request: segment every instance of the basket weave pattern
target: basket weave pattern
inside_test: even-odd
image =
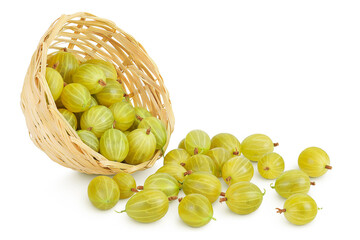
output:
[[[36,146],[43,150],[52,160],[66,167],[89,174],[98,174],[111,175],[121,171],[130,173],[152,167],[161,154],[161,151],[157,151],[151,160],[138,165],[131,165],[108,160],[83,143],[76,133],[59,112],[53,99],[45,78],[46,64],[48,55],[65,48],[72,53],[82,62],[92,58],[103,59],[112,63],[116,66],[118,77],[125,88],[132,104],[136,106],[141,106],[146,108],[166,124],[168,138],[163,150],[167,148],[174,125],[174,118],[169,95],[162,78],[156,65],[143,48],[134,38],[120,29],[111,21],[86,13],[77,13],[72,15],[63,15],[54,22],[43,36],[31,60],[25,79],[21,96],[21,106],[26,119],[30,137]]]

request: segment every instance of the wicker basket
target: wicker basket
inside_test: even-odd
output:
[[[168,137],[164,150],[166,149],[174,128],[174,117],[168,92],[157,67],[141,45],[131,36],[120,29],[111,21],[83,12],[71,15],[63,15],[54,22],[43,36],[31,60],[25,79],[21,96],[21,106],[26,119],[30,137],[35,144],[41,149],[54,161],[66,167],[89,174],[98,174],[111,175],[121,171],[131,173],[152,167],[161,156],[161,152],[157,151],[151,160],[138,165],[131,165],[108,160],[100,154],[94,151],[82,142],[76,133],[59,112],[52,97],[45,78],[46,63],[48,54],[64,48],[75,55],[81,62],[91,58],[99,58],[112,62],[117,68],[118,76],[125,87],[133,106],[141,106],[146,108],[165,123]]]

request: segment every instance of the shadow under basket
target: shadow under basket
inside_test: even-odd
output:
[[[70,126],[57,109],[46,81],[45,76],[47,57],[57,51],[65,48],[76,56],[80,62],[91,58],[102,59],[110,62],[115,65],[119,79],[125,88],[132,105],[145,107],[155,116],[164,122],[167,130],[167,141],[164,147],[164,152],[170,140],[170,136],[174,129],[174,117],[169,95],[162,78],[156,65],[141,45],[134,38],[117,27],[113,22],[106,19],[100,18],[88,13],[81,12],[71,15],[63,15],[52,24],[41,39],[33,56],[26,75],[21,95],[21,106],[25,117],[31,140],[53,160],[63,166],[88,174],[95,174],[112,175],[122,171],[131,173],[152,167],[161,156],[161,151],[157,150],[152,159],[138,165],[132,165],[108,160],[103,156],[93,150],[82,142],[74,129]]]

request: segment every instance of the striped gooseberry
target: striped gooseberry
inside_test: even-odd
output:
[[[126,157],[125,161],[130,164],[139,164],[147,161],[151,159],[156,149],[156,139],[150,128],[148,129],[137,129],[131,132],[127,135],[127,138],[129,142],[129,152],[127,156]]]
[[[106,176],[98,176],[91,180],[91,181],[88,186],[88,197],[91,203],[97,208],[102,210],[106,210],[110,209],[116,205],[118,201],[120,196],[120,192],[118,186],[115,181],[111,178]]]
[[[55,69],[48,67],[46,69],[45,77],[54,101],[58,100],[60,96],[64,86],[64,82],[62,77]]]
[[[107,129],[102,135],[100,139],[100,153],[109,160],[113,161],[122,162],[125,158],[127,155],[129,151],[129,143],[125,134],[123,134],[120,130],[116,129]]]
[[[316,147],[309,147],[302,151],[298,159],[298,164],[301,170],[303,170],[308,176],[313,177],[318,177],[323,175],[329,170],[333,168],[330,165],[330,160],[328,155],[325,151],[320,148]]]
[[[208,198],[200,194],[195,193],[187,195],[183,198],[179,199],[178,213],[183,222],[192,227],[201,227],[207,224],[212,220],[217,220],[213,216],[213,208],[211,203]]]
[[[208,156],[212,159],[215,165],[215,176],[220,177],[222,176],[222,172],[221,174],[222,168],[223,166],[226,161],[233,157],[233,155],[226,149],[222,147],[217,147],[209,150],[206,154]]]
[[[174,177],[167,173],[162,173],[158,172],[151,175],[145,180],[143,187],[144,190],[159,190],[163,192],[168,196],[166,197],[174,197],[178,196],[179,191],[181,187],[181,185]]]
[[[258,161],[257,166],[258,171],[261,176],[267,179],[275,179],[279,177],[283,172],[285,167],[285,164],[283,159],[279,154],[274,152],[270,152],[262,156],[262,158]]]
[[[90,59],[81,64],[81,65],[86,64],[92,64],[100,68],[104,73],[106,77],[106,80],[109,80],[108,79],[116,81],[117,79],[117,73],[115,68],[114,65],[107,61],[100,59]]]
[[[97,106],[98,104],[96,99],[92,96],[91,97],[91,101],[89,109],[94,106]],[[81,119],[81,117],[84,112],[77,112],[79,113],[75,113],[75,115],[79,123],[80,123]],[[80,127],[80,124],[77,126]]]
[[[232,158],[225,162],[222,168],[222,177],[227,184],[229,185],[242,181],[250,181],[252,178],[254,173],[254,169],[250,161],[244,157],[242,156],[237,156]]]
[[[192,130],[186,135],[185,142],[185,149],[187,150],[190,155],[194,155],[198,153],[201,154],[205,154],[209,151],[211,144],[211,140],[208,134],[205,132],[201,130]]]
[[[222,133],[215,135],[211,140],[211,148],[213,148],[222,147],[226,149],[232,154],[236,156],[239,156],[241,153],[241,145],[239,141],[234,135],[227,133]]]
[[[99,152],[99,147],[100,149],[99,142],[99,141],[95,134],[93,132],[86,130],[78,130],[77,133],[80,138],[82,141],[83,142],[92,149],[97,152]]]
[[[215,175],[215,173],[216,167],[214,162],[209,156],[201,154],[196,154],[198,155],[194,155],[189,158],[185,166],[185,167],[187,170],[191,170],[193,172],[208,172],[214,175]]]
[[[180,165],[174,164],[166,164],[158,169],[157,172],[158,173],[167,173],[172,176],[178,181],[182,184],[185,178],[190,172]]]
[[[58,109],[58,110],[69,124],[70,124],[70,125],[75,131],[77,128],[77,119],[74,113],[73,113],[66,109],[62,108]]]
[[[242,141],[241,146],[241,151],[244,156],[248,159],[252,161],[259,161],[264,154],[271,152],[273,152],[275,146],[279,145],[277,144],[279,143],[273,143],[271,139],[267,136],[263,134],[254,134],[247,137]]]
[[[64,51],[59,51],[50,57],[49,57],[47,61],[48,67],[54,68],[56,70],[60,73],[63,79],[66,83],[72,83],[72,76],[76,71],[79,66],[79,62],[75,56],[71,53],[66,51],[68,50],[66,49],[62,50]]]
[[[215,202],[218,198],[220,196],[221,190],[221,183],[218,178],[214,176],[214,175],[207,172],[194,172],[189,175],[184,179],[183,184],[183,190],[186,195],[190,194],[195,193],[201,194],[208,198],[211,203]]]
[[[181,140],[178,146],[179,149],[185,149],[185,138]]]
[[[61,96],[61,101],[65,108],[74,113],[87,111],[86,110],[90,107],[91,101],[91,95],[88,89],[84,86],[78,83],[70,83],[72,84],[67,84],[63,89]]]
[[[112,104],[109,108],[113,114],[115,121],[115,128],[124,131],[128,130],[132,125],[135,119],[135,111],[133,107],[130,103],[124,102],[119,102]]]
[[[260,189],[254,184],[247,181],[243,181],[230,185],[225,194],[221,194],[225,197],[220,199],[220,202],[224,202],[224,200],[231,211],[237,214],[248,214],[253,212],[259,208],[262,202],[264,193],[262,193]]]
[[[127,201],[126,206],[124,210],[120,212],[126,212],[128,216],[137,221],[143,223],[147,223],[154,222],[160,219],[165,216],[168,210],[169,206],[169,200],[167,196],[163,192],[159,190],[145,190],[135,194]]]
[[[309,196],[309,195],[302,193],[298,193],[291,196],[287,199],[286,200],[284,204],[283,209],[277,208],[277,213],[284,213],[286,219],[290,222],[296,225],[304,225],[310,222],[316,217],[318,209],[317,205],[314,199]]]
[[[96,135],[96,137],[100,138],[103,133],[107,130],[113,127],[114,119],[113,115],[111,111],[111,110],[104,106],[98,105],[92,107],[88,110],[83,113],[80,120],[81,129],[84,130],[88,130],[92,132]]]
[[[74,83],[79,83],[86,87],[89,90],[90,94],[94,94],[98,93],[103,90],[103,89],[106,85],[106,77],[102,69],[92,64],[81,64],[79,68],[77,70],[73,75],[72,79]]]
[[[309,177],[306,173],[301,170],[295,170],[289,170],[284,172],[276,179],[275,184],[275,186],[271,185],[272,188],[275,188],[276,192],[281,196],[285,198],[287,198],[294,194],[299,193],[308,193],[309,189],[310,189],[310,185],[315,185],[315,183],[310,181]]]
[[[158,149],[163,150],[161,149],[165,146],[167,139],[167,133],[165,125],[162,121],[155,117],[146,117],[141,120],[138,126],[138,129],[147,129],[151,128],[151,131],[154,135],[156,139],[156,149]]]
[[[124,96],[124,90],[121,84],[114,80],[109,80],[111,79],[107,80],[106,85],[100,92],[95,95],[97,100],[98,100],[99,104],[109,107],[111,105],[117,102],[121,102],[123,100]]]
[[[173,149],[165,155],[164,160],[164,165],[169,164],[175,164],[183,166],[186,166],[186,164],[190,156],[186,150],[184,149]]]
[[[135,192],[139,192],[138,191],[136,187],[136,182],[134,178],[131,174],[124,172],[118,172],[113,178],[113,179],[117,184],[119,188],[120,192],[120,199],[125,199],[131,197]]]

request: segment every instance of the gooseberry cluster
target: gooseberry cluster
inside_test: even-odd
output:
[[[154,116],[145,108],[132,106],[126,93],[125,88],[119,79],[116,69],[112,63],[99,59],[91,59],[81,62],[71,53],[65,49],[54,53],[48,57],[46,72],[45,77],[49,87],[50,91],[59,111],[72,128],[76,131],[80,139],[89,147],[93,150],[100,153],[109,160],[120,162],[124,161],[129,164],[138,164],[150,160],[153,156],[156,150],[162,150],[167,140],[167,135],[165,126],[163,122]]]
[[[215,201],[224,202],[232,212],[242,215],[251,213],[257,210],[261,205],[265,191],[261,191],[259,187],[251,182],[254,174],[254,168],[252,162],[257,162],[257,168],[260,175],[266,179],[277,179],[273,187],[279,195],[287,199],[283,209],[277,208],[278,213],[284,213],[287,220],[296,225],[303,225],[310,222],[315,218],[318,209],[315,201],[307,194],[311,185],[310,177],[321,176],[329,169],[331,169],[328,155],[322,149],[314,147],[305,149],[300,155],[298,161],[300,169],[289,170],[284,172],[285,166],[283,158],[277,153],[273,152],[278,143],[273,143],[269,137],[263,134],[250,135],[241,142],[233,135],[226,133],[219,133],[211,139],[203,130],[194,130],[189,132],[176,149],[169,151],[164,158],[164,165],[146,179],[143,186],[137,186],[133,177],[126,173],[119,173],[112,178],[101,176],[95,178],[89,183],[88,195],[91,202],[99,209],[109,209],[116,205],[118,199],[131,197],[127,203],[124,211],[130,217],[139,222],[147,223],[159,220],[168,212],[169,202],[178,198],[179,203],[178,208],[179,217],[188,225],[192,227],[202,227],[214,219],[212,205]],[[222,192],[220,178],[223,179],[229,186],[226,192]],[[186,197],[177,198],[181,188]]]

